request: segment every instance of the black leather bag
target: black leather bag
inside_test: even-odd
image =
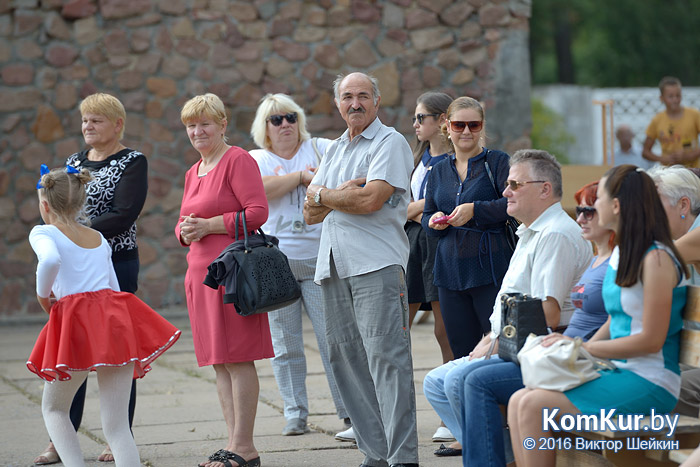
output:
[[[238,314],[244,316],[269,312],[291,304],[301,297],[301,289],[289,266],[288,258],[277,248],[278,241],[277,237],[265,235],[262,229],[249,236],[246,224],[245,213],[238,212],[236,216],[235,225],[236,231],[234,243],[228,246],[208,268],[209,271],[205,279],[204,284],[217,289],[219,285],[225,285],[224,303],[233,303]],[[242,222],[244,234],[243,240],[238,238],[239,218]]]
[[[541,300],[519,293],[503,293],[501,297],[501,331],[498,337],[498,354],[501,359],[519,364],[517,354],[522,347],[529,334],[544,335],[548,332]]]
[[[505,223],[505,227],[506,239],[511,250],[514,251],[516,247],[519,238],[516,233],[517,230],[520,224],[517,220],[509,216]],[[498,198],[502,197],[502,192],[497,189],[494,178],[487,160],[485,160],[485,169],[489,178],[493,188]],[[489,156],[487,151],[486,158]]]

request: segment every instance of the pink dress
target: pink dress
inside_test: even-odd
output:
[[[237,315],[233,304],[223,304],[224,287],[215,290],[203,284],[208,265],[234,240],[235,213],[245,208],[248,231],[254,231],[266,221],[268,214],[268,206],[258,166],[252,157],[241,148],[232,147],[224,155],[217,165],[204,176],[199,177],[197,173],[200,162],[195,163],[186,174],[183,198],[180,216],[193,214],[197,217],[208,218],[223,215],[227,234],[212,234],[190,245],[187,257],[188,267],[185,279],[185,288],[188,309],[193,335],[195,352],[199,366],[226,363],[253,361],[274,356],[270,334],[267,313],[243,317]],[[175,228],[175,235],[180,239],[179,221]]]

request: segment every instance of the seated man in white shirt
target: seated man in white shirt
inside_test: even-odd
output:
[[[462,383],[462,373],[468,373],[468,366],[475,361],[484,359],[488,354],[497,352],[501,322],[500,295],[509,292],[518,292],[541,299],[547,324],[552,329],[568,324],[574,309],[570,299],[571,290],[592,260],[592,249],[589,243],[582,238],[580,226],[564,212],[560,202],[562,194],[561,167],[554,157],[545,151],[533,150],[519,150],[511,157],[509,177],[503,195],[508,198],[507,213],[523,222],[517,232],[519,240],[500,288],[491,317],[492,332],[486,335],[468,356],[447,363],[429,372],[424,381],[424,392],[428,400],[458,441],[462,440],[461,422],[462,408],[458,399],[447,394],[456,394],[455,388]],[[460,449],[455,443],[451,448]]]

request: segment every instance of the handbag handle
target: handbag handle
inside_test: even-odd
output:
[[[239,238],[239,219],[241,219],[243,228],[244,236],[244,243],[245,251],[248,252],[252,251],[249,245],[249,238],[246,220],[245,211],[244,209],[236,213],[235,224],[235,234],[234,239],[236,242]],[[267,246],[275,246],[266,236],[261,228],[257,229],[263,240]]]
[[[613,370],[617,368],[615,364],[609,360],[605,359],[596,358],[582,346],[583,341],[581,337],[577,336],[574,340],[575,349],[570,356],[569,363],[570,368],[574,369],[574,363],[579,357],[583,357],[591,362],[596,370],[600,369],[607,370]]]

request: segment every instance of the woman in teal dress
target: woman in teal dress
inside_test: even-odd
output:
[[[511,397],[508,407],[508,419],[517,466],[555,466],[555,450],[524,449],[523,440],[529,437],[539,440],[551,436],[550,431],[542,431],[543,411],[547,408],[560,408],[559,414],[599,414],[601,409],[615,409],[617,414],[648,413],[652,407],[658,413],[670,412],[676,404],[680,390],[679,349],[682,320],[681,313],[685,303],[686,288],[678,286],[688,270],[673,243],[669,225],[654,182],[644,171],[631,165],[622,165],[609,170],[600,181],[595,205],[601,226],[614,230],[619,243],[613,252],[603,284],[603,299],[610,318],[584,346],[595,357],[611,359],[618,369],[600,371],[600,377],[564,393],[539,389],[522,389]],[[558,334],[553,334],[542,342],[546,346],[565,337]]]

